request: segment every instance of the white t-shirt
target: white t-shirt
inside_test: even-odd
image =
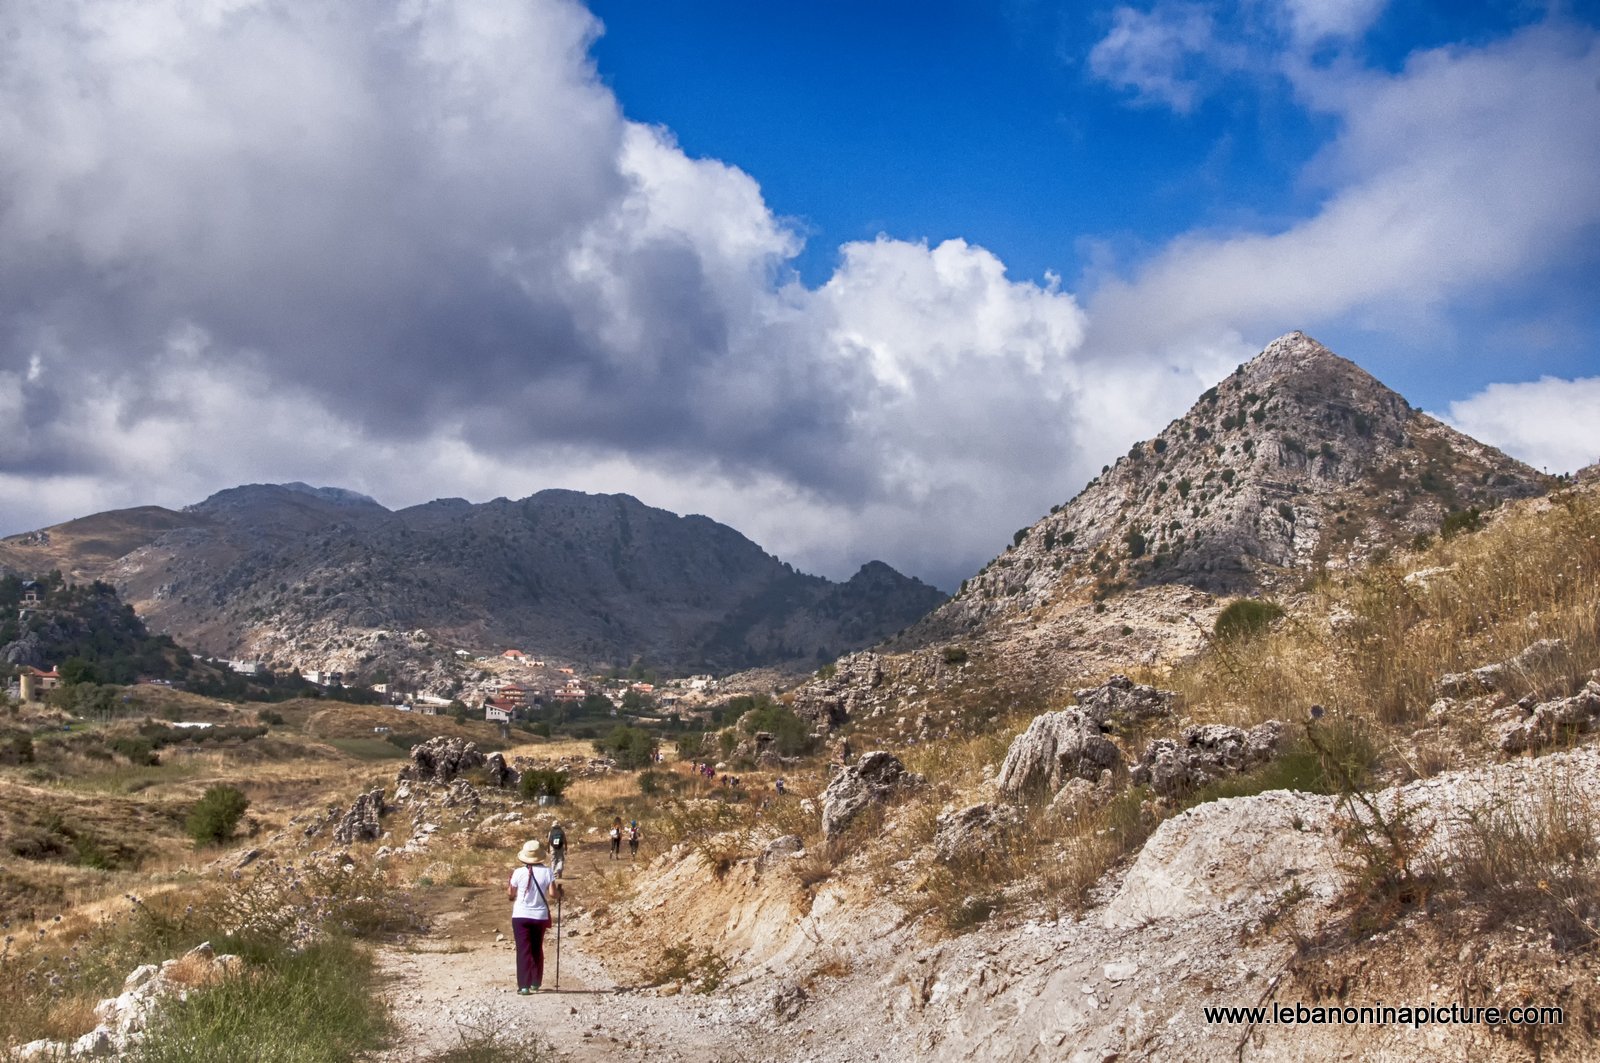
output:
[[[512,918],[548,920],[551,912],[546,901],[553,881],[552,871],[547,867],[539,865],[523,865],[512,872],[509,883],[517,892],[512,911]],[[534,882],[528,881],[531,874]]]

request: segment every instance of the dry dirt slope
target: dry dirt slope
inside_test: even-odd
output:
[[[1544,1059],[1594,1059],[1598,967],[1588,952],[1557,956],[1535,927],[1485,935],[1447,918],[1407,921],[1355,948],[1307,952],[1304,946],[1333,923],[1347,875],[1332,798],[1277,791],[1203,805],[1161,826],[1130,869],[1106,883],[1102,900],[1082,917],[998,922],[944,941],[857,880],[842,874],[809,894],[784,862],[741,861],[719,881],[697,858],[680,850],[659,858],[641,876],[636,900],[582,926],[579,949],[615,958],[618,971],[689,939],[732,960],[734,978],[710,997],[619,998],[601,1012],[625,1011],[660,1028],[657,1042],[689,1059],[724,1057],[692,1055],[679,1037],[708,1029],[729,1058],[856,1063],[869,1060],[1296,1060],[1317,1059],[1497,1061],[1529,1058],[1533,1037]],[[1202,1008],[1275,1002],[1291,1005],[1438,1003],[1556,1004],[1566,1008],[1566,1026],[1532,1033],[1480,1026],[1307,1026],[1207,1023]],[[1458,811],[1538,794],[1553,778],[1581,793],[1600,791],[1600,752],[1588,749],[1429,779],[1383,793],[1383,806],[1411,805],[1436,845],[1445,846],[1460,823]],[[614,1046],[611,1059],[655,1058],[638,1042]],[[581,1007],[571,1021],[588,1025],[597,1010]]]

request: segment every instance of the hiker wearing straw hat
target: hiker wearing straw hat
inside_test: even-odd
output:
[[[519,995],[529,995],[540,988],[544,971],[543,943],[546,932],[551,926],[552,905],[560,903],[563,885],[554,881],[552,871],[542,864],[541,843],[537,840],[528,840],[517,854],[520,866],[512,872],[507,885],[507,899],[513,901],[512,916],[513,939],[515,944],[518,991]]]

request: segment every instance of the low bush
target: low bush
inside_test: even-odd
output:
[[[626,769],[642,768],[653,762],[656,742],[654,738],[646,731],[641,728],[624,725],[618,725],[604,738],[593,741],[593,747],[598,754],[612,758],[619,767]]]
[[[541,1063],[552,1058],[548,1045],[521,1032],[505,1030],[492,1016],[486,1016],[482,1019],[456,1019],[458,1043],[443,1051],[428,1057],[429,1063],[503,1063],[510,1058],[522,1063]]]
[[[186,831],[197,845],[201,845],[225,842],[231,838],[249,803],[242,791],[227,785],[214,785],[206,790],[189,814],[185,824]]]
[[[1242,598],[1231,603],[1220,612],[1212,629],[1217,638],[1230,641],[1240,641],[1256,636],[1267,630],[1272,623],[1284,615],[1283,608],[1270,600]]]
[[[1479,530],[1482,525],[1482,513],[1476,506],[1461,510],[1454,510],[1445,514],[1441,521],[1440,534],[1443,539],[1448,541],[1459,535]]]
[[[550,769],[534,769],[530,768],[522,772],[519,782],[519,792],[525,800],[536,800],[541,797],[560,798],[571,784],[571,777],[568,772]]]
[[[658,963],[645,974],[647,984],[658,985],[676,981],[691,991],[700,994],[710,994],[723,984],[731,970],[731,964],[724,957],[707,947],[696,953],[688,940],[662,950]]]
[[[810,725],[785,706],[772,704],[749,710],[739,720],[738,729],[749,736],[764,732],[773,735],[772,749],[782,756],[803,756],[813,751],[815,742]]]

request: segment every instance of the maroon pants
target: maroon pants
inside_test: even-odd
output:
[[[512,925],[516,954],[518,988],[538,987],[542,984],[544,963],[543,952],[544,935],[551,925],[550,919],[512,918]]]

